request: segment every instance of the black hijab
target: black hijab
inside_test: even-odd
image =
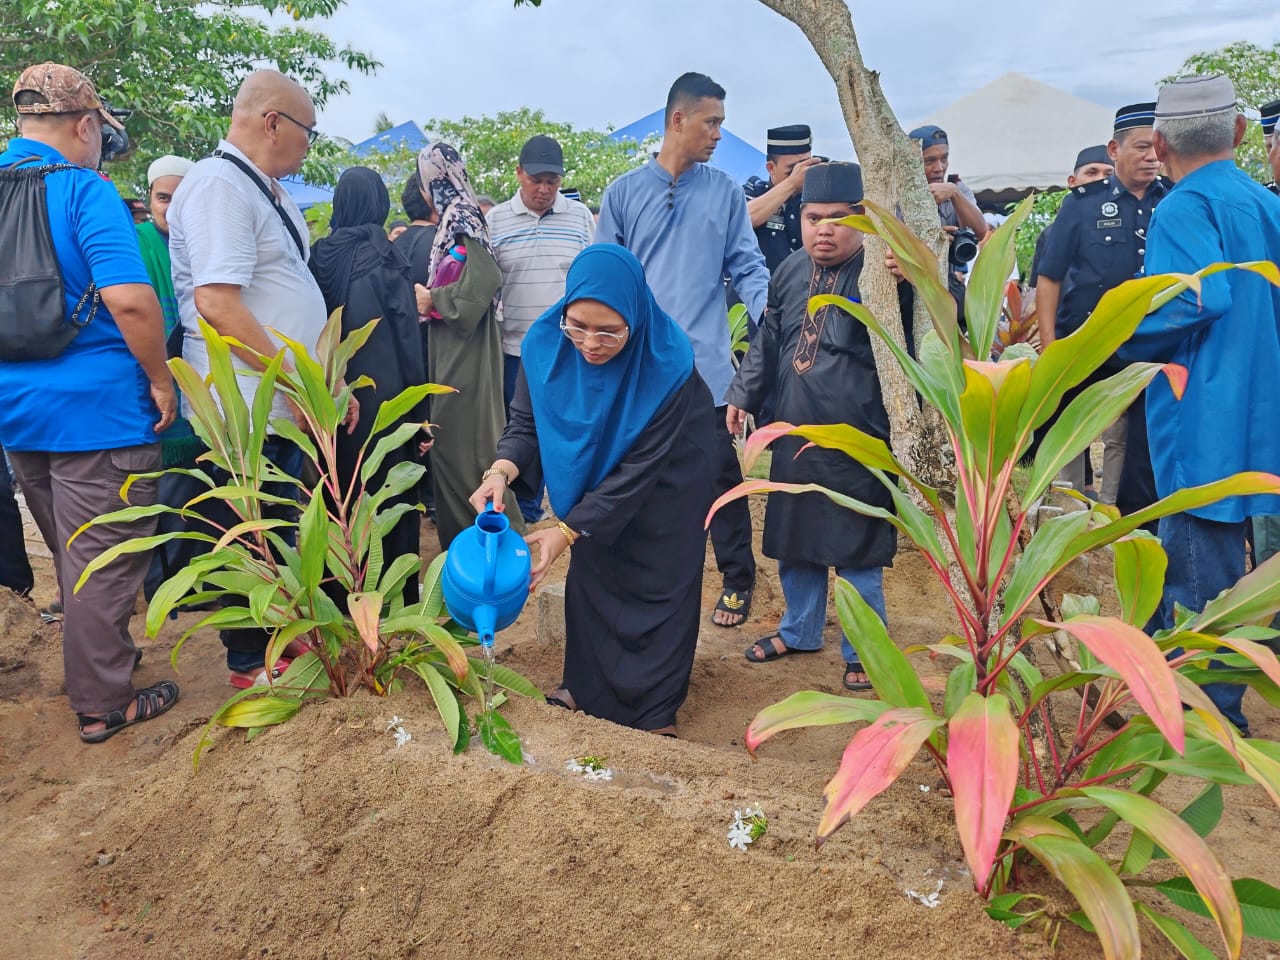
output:
[[[347,169],[339,178],[334,195],[330,235],[313,245],[310,266],[323,294],[328,312],[347,304],[352,277],[384,267],[403,275],[408,280],[409,264],[403,253],[392,245],[388,239],[383,226],[390,211],[389,193],[379,174],[368,168],[358,166]]]

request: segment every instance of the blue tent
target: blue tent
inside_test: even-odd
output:
[[[333,196],[333,190],[327,187],[311,185],[304,182],[300,176],[295,174],[281,179],[280,183],[302,211],[316,204],[326,202],[332,202]]]
[[[430,143],[421,129],[413,121],[407,121],[352,146],[351,151],[358,156],[368,156],[374,153],[389,153],[401,145],[415,151]],[[281,184],[303,211],[315,204],[332,201],[334,192],[331,188],[305,183],[299,175],[282,178]]]
[[[402,146],[412,151],[419,151],[430,142],[418,125],[412,121],[407,121],[352,146],[352,152],[359,156],[366,156],[372,153],[388,153],[397,148]]]
[[[729,173],[738,183],[745,183],[751,176],[764,176],[766,157],[764,153],[723,127],[722,136],[709,164]],[[664,132],[665,120],[665,109],[660,109],[610,134],[611,139],[619,141],[630,139],[639,142],[652,138],[661,139]]]

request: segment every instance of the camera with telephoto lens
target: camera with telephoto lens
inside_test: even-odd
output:
[[[100,164],[120,158],[130,150],[130,143],[127,133],[123,130],[118,130],[104,122],[102,126],[102,133],[103,141]],[[123,124],[132,114],[132,110],[117,108],[112,107],[107,101],[102,100],[103,108]]]
[[[968,228],[960,228],[952,236],[949,249],[949,262],[954,269],[961,269],[975,259],[978,253],[978,239],[975,232]]]

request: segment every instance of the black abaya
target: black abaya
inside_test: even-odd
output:
[[[705,544],[704,520],[712,499],[713,465],[704,453],[714,441],[714,410],[708,389],[695,371],[650,421],[623,459],[594,489],[589,489],[563,520],[582,535],[572,547],[565,599],[566,641],[563,684],[579,708],[591,715],[645,731],[673,725],[687,693],[699,628]],[[527,383],[521,369],[511,407],[511,419],[498,446],[497,457],[511,460],[521,471],[515,484],[536,488],[544,477]]]
[[[427,382],[420,351],[416,304],[409,278],[409,265],[400,251],[393,248],[378,222],[340,227],[313,247],[310,266],[325,297],[327,311],[343,307],[341,325],[343,338],[375,318],[380,318],[367,342],[350,358],[345,376],[349,383],[366,374],[374,384],[354,391],[360,406],[359,420],[353,433],[340,429],[337,436],[338,471],[344,489],[354,476],[360,449],[370,433],[380,405],[409,387]],[[419,513],[412,511],[402,515],[382,542],[384,564],[403,554],[419,554]],[[391,452],[368,482],[369,491],[377,491],[394,465],[415,459],[414,440]],[[413,489],[386,502],[384,509],[398,503],[417,503]],[[426,407],[424,402],[406,416],[406,420],[426,420]],[[405,603],[416,600],[417,584],[411,580],[405,587]],[[377,208],[367,215],[353,215],[356,220],[377,217]],[[367,447],[371,453],[376,440]]]

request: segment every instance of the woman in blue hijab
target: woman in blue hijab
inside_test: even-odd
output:
[[[538,549],[531,580],[535,588],[561,553],[572,546],[565,598],[566,642],[563,684],[547,698],[551,703],[640,729],[674,737],[677,711],[686,697],[699,625],[705,544],[704,520],[712,499],[711,447],[715,436],[709,391],[695,371],[692,348],[685,333],[656,304],[638,260],[623,247],[598,243],[580,253],[568,271],[565,297],[534,322],[522,345],[522,364],[508,425],[497,447],[497,457],[470,501],[478,511],[492,501],[500,511],[508,484],[535,489],[544,480],[558,523],[530,534],[526,540]]]

